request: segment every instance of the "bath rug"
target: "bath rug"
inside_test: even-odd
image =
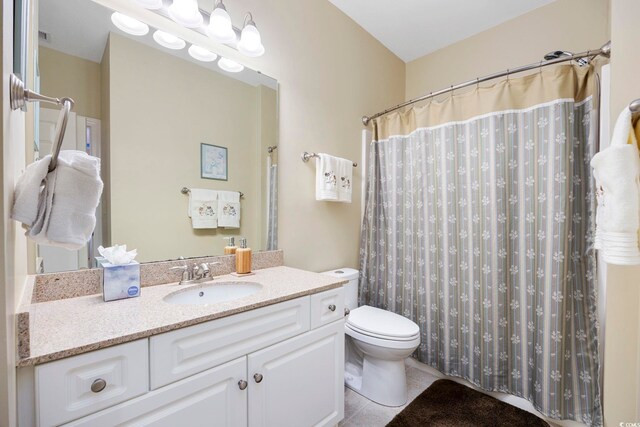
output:
[[[423,427],[427,426],[448,427],[494,427],[498,426],[549,427],[549,424],[532,414],[480,392],[453,381],[444,379],[436,381],[416,398],[407,407],[394,417],[387,427]]]

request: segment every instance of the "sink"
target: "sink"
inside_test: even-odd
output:
[[[210,282],[199,286],[174,292],[165,296],[164,300],[169,303],[173,304],[194,305],[202,305],[220,303],[242,298],[254,294],[262,289],[262,285],[254,282]]]

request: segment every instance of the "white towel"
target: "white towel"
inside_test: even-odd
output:
[[[600,255],[605,262],[612,264],[629,265],[640,264],[640,245],[639,241],[640,223],[640,155],[632,125],[632,112],[626,107],[617,119],[610,147],[595,155],[591,160],[597,191],[596,232],[594,246],[600,250]]]
[[[192,227],[195,229],[215,229],[218,225],[218,192],[213,190],[203,189],[191,189],[189,193],[189,202],[188,213],[192,221]]]
[[[16,186],[12,218],[22,222],[27,230],[26,235],[40,244],[62,247],[71,250],[81,249],[90,239],[96,224],[95,211],[100,201],[103,185],[100,175],[100,159],[79,151],[68,150],[60,152],[56,169],[42,177],[43,172],[47,170],[51,159],[50,155],[27,167]]]
[[[338,159],[338,175],[337,179],[338,191],[338,201],[345,203],[352,203],[352,192],[353,170],[353,162],[349,160],[345,159]]]
[[[321,201],[338,201],[338,174],[339,158],[322,153],[319,153],[316,162],[316,200]]]
[[[218,199],[218,224],[220,227],[231,228],[239,228],[240,226],[241,209],[240,204],[240,197],[239,192],[235,191],[234,192],[228,191],[220,191]]]

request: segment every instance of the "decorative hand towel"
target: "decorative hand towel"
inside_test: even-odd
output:
[[[610,147],[596,154],[591,161],[597,188],[597,199],[595,248],[599,249],[603,260],[611,264],[629,265],[640,264],[639,234],[640,228],[640,156],[635,135],[632,128],[632,112],[626,107],[618,118],[614,130]]]
[[[240,218],[241,214],[240,205],[240,199],[239,192],[235,191],[234,192],[226,191],[220,191],[218,199],[218,224],[220,227],[231,228],[240,228]]]
[[[338,158],[338,177],[337,181],[338,189],[338,201],[345,203],[352,203],[352,192],[353,170],[353,162],[349,160]]]
[[[215,229],[218,225],[218,191],[203,189],[191,189],[189,193],[189,215],[192,221],[192,227],[195,229]]]
[[[35,182],[40,179],[44,170],[48,170],[51,156],[46,157],[27,168],[17,184],[12,218],[22,222],[27,229],[26,236],[41,244],[61,247],[71,250],[81,249],[90,239],[96,224],[95,211],[100,201],[103,185],[100,175],[100,159],[79,151],[68,150],[60,152],[56,169],[45,176],[36,188]],[[32,207],[37,205],[37,212],[34,219]]]
[[[338,201],[338,158],[320,152],[316,161],[316,200],[321,201]]]

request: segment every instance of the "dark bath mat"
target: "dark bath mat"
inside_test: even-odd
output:
[[[427,426],[446,427],[489,427],[506,426],[549,427],[548,423],[530,413],[498,400],[492,397],[450,380],[442,379],[436,381],[389,422],[386,427],[423,427]]]

